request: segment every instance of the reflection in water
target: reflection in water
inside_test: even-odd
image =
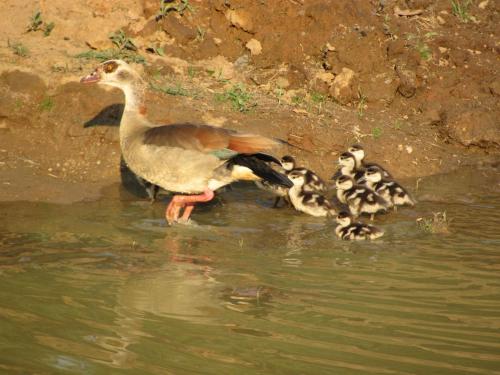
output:
[[[350,374],[368,373],[407,374],[498,374],[500,366],[500,260],[499,247],[500,197],[492,188],[495,176],[488,175],[482,190],[469,191],[469,179],[462,175],[423,179],[419,187],[417,208],[381,217],[378,222],[388,233],[382,242],[354,243],[336,240],[330,221],[307,217],[283,209],[273,210],[259,203],[260,192],[236,190],[225,195],[226,204],[197,210],[198,225],[166,227],[162,221],[164,205],[122,201],[111,195],[104,201],[67,206],[25,203],[0,204],[0,275],[0,373],[161,374],[223,373]],[[449,236],[431,235],[416,228],[416,217],[430,217],[435,211],[445,211],[452,220]]]

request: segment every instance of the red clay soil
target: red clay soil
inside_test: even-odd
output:
[[[160,123],[179,121],[203,122],[280,137],[296,146],[277,151],[277,155],[288,153],[295,155],[302,164],[313,168],[326,178],[333,172],[337,155],[354,142],[365,144],[369,159],[386,165],[398,178],[416,177],[445,172],[470,164],[498,164],[500,151],[499,9],[497,1],[457,1],[463,7],[457,10],[449,0],[374,0],[174,1],[164,3],[165,12],[161,15],[159,1],[123,0],[116,2],[93,0],[24,2],[4,0],[0,13],[4,21],[0,25],[0,200],[32,200],[66,202],[97,198],[103,186],[120,181],[120,153],[117,134],[123,99],[120,91],[84,86],[77,82],[99,63],[99,53],[115,48],[115,55],[145,63],[137,65],[153,88],[149,96],[149,112],[152,119]],[[42,22],[38,30],[26,32],[37,9],[41,11]],[[137,51],[119,50],[129,39],[137,47]],[[114,45],[109,35],[122,36]],[[55,28],[46,31],[52,21]]]

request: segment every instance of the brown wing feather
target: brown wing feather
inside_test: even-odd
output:
[[[242,153],[253,153],[270,149],[276,146],[278,142],[272,139],[256,135],[244,133],[239,133],[235,131],[206,125],[187,124],[174,124],[151,128],[144,133],[144,143],[153,145],[185,148],[206,152],[223,149],[230,149]]]

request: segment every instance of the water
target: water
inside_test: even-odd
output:
[[[500,374],[500,198],[497,173],[484,173],[480,185],[475,174],[469,172],[420,180],[417,208],[401,210],[376,220],[387,232],[381,241],[352,243],[335,239],[333,223],[285,210],[269,208],[273,200],[253,189],[239,187],[225,194],[223,202],[194,211],[197,225],[166,227],[162,219],[165,205],[119,199],[114,186],[102,201],[65,205],[18,202],[0,204],[0,374],[385,374]],[[449,235],[430,234],[417,228],[415,218],[446,210],[452,220]]]

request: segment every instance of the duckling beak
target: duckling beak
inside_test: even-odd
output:
[[[96,83],[100,81],[101,79],[101,77],[98,71],[96,69],[95,71],[88,75],[82,78],[81,78],[80,82],[83,83],[89,84],[90,83]]]

